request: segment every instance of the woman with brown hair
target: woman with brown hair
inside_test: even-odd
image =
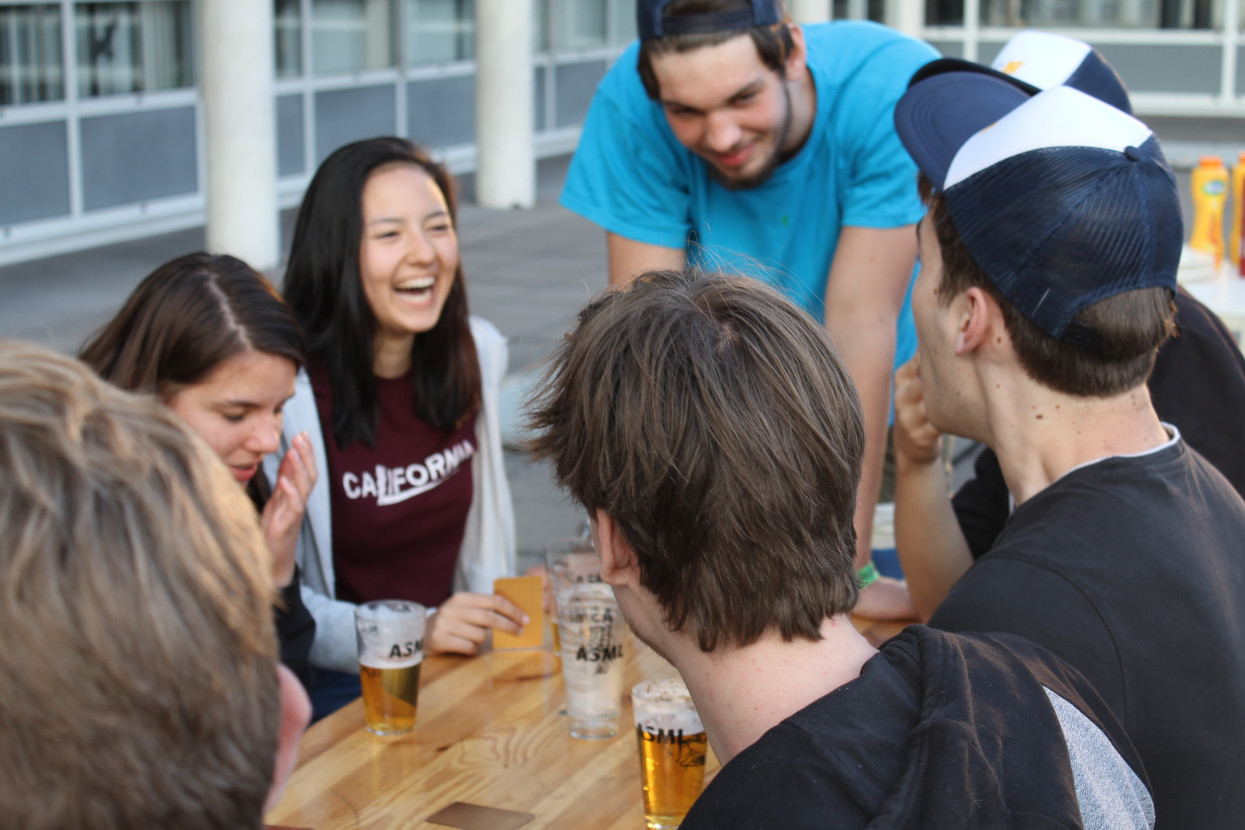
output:
[[[278,452],[283,408],[294,392],[294,379],[303,361],[303,339],[294,316],[263,276],[235,257],[194,253],[163,264],[141,282],[114,318],[90,338],[78,356],[104,379],[125,390],[156,395],[212,447],[256,505],[272,561],[273,580],[284,597],[277,618],[283,661],[310,687],[309,655],[315,624],[302,602],[294,554],[306,503],[318,475],[309,437],[297,435],[280,460],[274,488],[258,473],[265,456]]]

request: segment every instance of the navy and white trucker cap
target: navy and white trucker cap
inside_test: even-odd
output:
[[[1018,33],[1010,40],[989,67],[959,58],[941,58],[926,64],[910,79],[909,86],[931,76],[957,71],[978,73],[1009,81],[1018,88],[1032,94],[1057,86],[1070,86],[1131,114],[1131,104],[1127,90],[1116,72],[1090,44],[1064,36],[1032,30]]]
[[[636,0],[638,34],[641,41],[672,35],[712,33],[745,29],[776,24],[783,20],[779,0],[749,0],[748,7],[730,11],[708,12],[682,15],[664,16],[665,9],[673,0]]]
[[[993,69],[1041,89],[1047,89],[1058,86],[1070,86],[1131,114],[1131,106],[1127,90],[1119,76],[1101,54],[1087,43],[1067,36],[1028,29],[1019,33],[1009,40],[992,63]]]
[[[1053,337],[1090,348],[1099,346],[1097,333],[1072,323],[1078,311],[1110,296],[1147,286],[1174,289],[1182,244],[1182,221],[1175,179],[1156,138],[1146,125],[1116,108],[1072,87],[1058,86],[1033,94],[1025,83],[997,74],[949,69],[937,74],[916,77],[895,107],[896,132],[924,175],[945,195],[948,214],[973,259],[1020,312]]]

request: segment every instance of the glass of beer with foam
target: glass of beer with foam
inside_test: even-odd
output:
[[[707,747],[707,737],[686,686],[680,678],[643,681],[635,686],[631,693],[641,765],[645,819],[648,830],[666,830],[678,827],[702,791]]]
[[[355,612],[362,692],[367,730],[379,735],[396,735],[413,731],[416,718],[420,666],[422,662],[426,609],[420,604],[403,600],[379,600],[358,605]]]

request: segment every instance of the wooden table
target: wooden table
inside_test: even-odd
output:
[[[313,726],[303,739],[299,763],[282,802],[265,818],[269,824],[318,829],[439,827],[423,819],[457,800],[536,815],[523,829],[562,828],[569,830],[640,830],[644,827],[639,762],[629,699],[619,718],[620,734],[613,739],[590,741],[570,738],[560,666],[551,650],[486,653],[474,658],[442,656],[428,658],[423,663],[416,729],[412,735],[384,738],[366,732],[361,701],[356,701]],[[677,674],[667,662],[628,634],[625,651],[624,690],[644,679]],[[898,631],[903,624],[856,620],[857,626],[875,638]],[[706,780],[719,768],[710,751]]]

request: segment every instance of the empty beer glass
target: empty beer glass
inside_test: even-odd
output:
[[[570,730],[573,737],[589,739],[614,737],[618,732],[617,719],[621,709],[625,624],[609,586],[599,582],[573,583],[556,593],[563,675],[567,694],[567,711],[571,721]]]
[[[573,584],[585,582],[600,582],[600,563],[590,538],[579,538],[556,541],[547,545],[545,553],[547,582],[550,587],[553,601],[552,633],[554,653],[561,654],[559,628],[557,614],[557,596],[560,590],[565,591]]]
[[[382,600],[360,604],[355,611],[362,691],[367,730],[379,735],[393,735],[412,732],[416,719],[419,677],[423,654],[423,638],[427,610],[420,604],[402,600]]]

